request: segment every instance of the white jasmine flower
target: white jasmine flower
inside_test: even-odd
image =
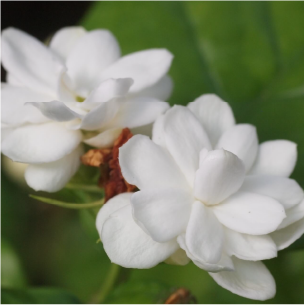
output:
[[[230,106],[213,95],[204,95],[187,107],[175,106],[154,123],[153,140],[141,135],[134,136],[120,150],[120,164],[124,178],[131,184],[135,185],[141,190],[133,194],[121,194],[111,199],[99,212],[96,223],[105,250],[112,261],[125,267],[138,268],[149,268],[163,261],[179,264],[186,264],[190,258],[199,267],[209,272],[218,284],[234,293],[252,299],[263,300],[273,297],[275,293],[275,282],[270,273],[260,260],[274,258],[277,254],[277,250],[287,246],[303,233],[303,191],[294,180],[287,178],[293,170],[296,160],[296,147],[294,143],[282,140],[265,142],[259,146],[255,128],[247,124],[236,124]]]
[[[62,29],[55,34],[48,47],[29,35],[19,30],[11,28],[4,30],[2,34],[2,63],[8,74],[8,82],[2,85],[2,127],[5,132],[2,145],[2,152],[14,161],[29,164],[25,174],[26,181],[34,189],[52,192],[61,189],[75,173],[79,166],[82,152],[81,141],[93,146],[102,148],[111,147],[124,126],[131,128],[150,124],[163,112],[168,108],[168,104],[161,101],[167,99],[172,89],[172,82],[166,74],[171,64],[172,56],[167,50],[159,49],[146,50],[120,57],[120,48],[115,38],[109,31],[103,30],[86,31],[80,27],[71,27]],[[90,131],[84,135],[80,130]]]

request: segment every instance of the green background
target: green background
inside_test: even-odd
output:
[[[169,103],[185,105],[204,93],[215,93],[231,104],[238,123],[253,123],[257,128],[260,142],[273,139],[288,139],[298,144],[298,162],[293,176],[304,188],[304,2],[95,2],[80,22],[87,30],[106,28],[112,31],[119,41],[123,54],[150,48],[167,48],[175,55],[170,74],[174,80],[175,88]],[[2,301],[8,303],[65,303],[88,302],[100,287],[110,266],[110,262],[103,250],[101,243],[95,244],[98,237],[94,228],[94,220],[89,213],[62,209],[44,204],[28,198],[28,194],[35,192],[13,182],[7,175],[2,174],[2,277]],[[115,303],[158,303],[175,287],[187,287],[200,303],[260,303],[234,295],[218,286],[207,273],[191,264],[183,267],[162,264],[150,270],[132,270],[129,274],[131,284],[114,291],[107,301]],[[289,249],[281,252],[278,257],[266,263],[277,281],[277,296],[266,303],[304,303],[304,236]],[[89,200],[83,193],[65,189],[54,196],[61,199],[83,202]],[[29,287],[54,287],[50,289],[28,288]],[[93,172],[84,175],[92,176]]]

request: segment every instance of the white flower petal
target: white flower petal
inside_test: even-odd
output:
[[[83,28],[79,26],[73,26],[69,27],[66,27],[61,29],[55,33],[51,40],[49,45],[50,49],[54,51],[56,55],[62,59],[64,61],[65,61],[70,53],[76,45],[80,38],[81,38],[86,34],[86,30]]]
[[[127,205],[130,205],[131,201],[130,202],[131,195],[134,193],[121,193],[108,200],[107,203],[102,206],[97,215],[96,222],[96,226],[97,230],[100,235],[103,227],[104,222],[115,212]]]
[[[169,257],[178,249],[178,245],[176,241],[172,241],[164,243],[157,243],[138,226],[133,219],[132,214],[131,205],[128,205],[115,212],[104,222],[101,233],[101,239],[103,243],[105,251],[111,260],[112,262],[127,268],[137,268],[141,269],[150,268],[165,260]]]
[[[191,214],[188,225],[186,231],[185,239],[186,245],[189,251],[192,255],[200,260],[209,264],[216,264],[221,259],[224,239],[222,226],[217,219],[210,208],[204,207],[206,206],[197,200],[192,206]]]
[[[49,49],[36,39],[27,34],[22,31],[12,28],[8,28],[2,32],[2,63],[5,69],[9,72],[27,87],[45,94],[49,94],[56,98],[56,93],[58,84],[58,80],[63,69],[63,67],[56,55],[51,52]]]
[[[239,233],[235,231],[225,228],[225,250],[228,254],[230,256],[234,255],[240,259],[247,260],[255,261],[269,259],[277,256],[277,252],[276,245],[269,235],[264,235],[258,236]]]
[[[294,223],[303,218],[304,218],[304,200],[295,206],[290,209],[286,210],[286,217],[282,222],[278,228],[278,230],[282,229]]]
[[[128,93],[129,89],[133,83],[133,80],[130,78],[119,78],[117,79],[109,79],[105,81],[102,82],[97,88],[92,91],[88,97],[82,104],[84,107],[88,104],[94,103],[98,104],[99,103],[104,103],[109,101],[114,98],[120,97],[125,95]]]
[[[195,100],[195,101],[188,104],[188,108],[196,115],[206,131],[213,146],[215,145],[220,137],[224,132],[235,124],[235,121],[233,113],[229,104],[225,102],[217,96],[213,94],[204,94]]]
[[[6,137],[2,144],[2,152],[11,159],[17,162],[38,164],[52,162],[58,160],[72,152],[78,145],[81,142],[82,136],[80,131],[74,131],[66,129],[62,123],[54,123],[50,123],[31,125],[25,125],[14,130],[10,135]]]
[[[122,130],[121,128],[113,128],[102,132],[96,136],[90,138],[83,141],[85,143],[94,147],[101,148],[109,148],[113,147],[115,141],[119,136]]]
[[[256,262],[244,261],[233,257],[233,262],[235,267],[235,271],[231,272],[227,271],[223,271],[218,273],[209,273],[214,280],[221,286],[226,289],[236,294],[250,299],[259,300],[263,301],[274,297],[276,291],[276,287],[275,282],[271,274],[262,262]]]
[[[247,172],[251,168],[256,158],[258,150],[259,145],[258,144],[258,140],[256,130],[254,126],[247,124],[238,124],[226,130],[220,138],[215,148],[222,148],[231,152],[238,156],[244,163]]]
[[[109,126],[114,127],[118,127],[125,128],[123,127],[133,128],[141,126],[147,125],[154,122],[158,116],[165,112],[169,108],[169,104],[165,102],[160,101],[153,98],[145,97],[137,97],[135,98],[131,98],[126,100],[122,100],[118,101],[119,109],[115,118],[110,122]]]
[[[290,141],[284,140],[276,140],[274,141],[269,141],[265,142],[260,145],[257,158],[253,166],[250,171],[250,174],[255,175],[274,175],[286,177],[289,177],[293,170],[295,166],[297,158],[297,149],[296,144]]]
[[[304,234],[304,218],[302,218],[302,219],[280,230],[274,232],[270,235],[276,244],[278,249],[278,250],[282,250],[288,247],[298,239]]]
[[[203,202],[208,205],[212,205],[217,204],[224,200],[237,191],[241,186],[244,180],[245,174],[245,169],[243,163],[237,156],[230,152],[223,150],[214,150],[207,153],[203,149],[203,157],[200,156],[200,166],[195,175],[194,188],[194,195]]]
[[[177,239],[178,242],[181,248],[186,251],[187,256],[192,260],[194,264],[200,268],[209,272],[218,272],[224,270],[234,270],[234,268],[233,263],[231,259],[227,254],[223,253],[222,254],[221,259],[215,264],[210,264],[203,261],[198,258],[191,253],[188,248],[185,241],[185,234],[181,234]]]
[[[17,77],[8,72],[7,72],[6,76],[6,80],[7,84],[14,86],[19,86],[24,87],[24,86],[21,81],[18,80]]]
[[[1,119],[2,123],[8,124],[10,126],[16,126],[21,125],[27,123],[43,123],[49,120],[38,110],[34,108],[29,106],[25,106],[25,103],[30,102],[46,102],[50,100],[51,96],[41,94],[31,90],[24,87],[18,87],[5,84],[1,84]]]
[[[272,198],[252,193],[238,192],[227,199],[220,204],[212,207],[215,214],[220,222],[227,227],[238,232],[253,235],[263,235],[275,231],[279,225],[286,216],[282,205]]]
[[[1,145],[4,141],[15,129],[13,128],[8,127],[2,123],[1,124]]]
[[[63,122],[70,121],[77,118],[83,117],[69,108],[63,103],[59,101],[51,101],[49,102],[28,102],[27,105],[32,106],[40,110],[43,115],[48,118],[54,121]]]
[[[158,242],[165,242],[169,241],[180,234],[185,231],[189,218],[191,210],[191,206],[194,200],[191,194],[183,190],[172,188],[168,188],[164,189],[152,189],[140,191],[133,194],[131,198],[134,219],[152,238],[154,240]]]
[[[80,38],[68,57],[66,63],[68,70],[67,72],[73,82],[74,88],[80,96],[86,96],[100,81],[99,76],[102,70],[103,70],[119,59],[120,55],[120,49],[116,39],[108,30],[95,30],[87,33],[81,38]],[[128,77],[128,76],[119,75],[113,78]]]
[[[194,181],[195,173],[199,166],[199,153],[203,148],[212,149],[207,135],[198,120],[192,112],[185,107],[179,106],[175,106],[166,113],[164,124],[164,129],[167,148],[186,177],[189,184],[192,188]]]
[[[25,178],[28,185],[36,191],[56,192],[63,188],[66,184],[72,177],[77,171],[81,163],[80,157],[83,153],[83,148],[80,146],[68,155],[56,161],[48,163],[38,164],[29,164],[25,172]]]
[[[149,50],[141,51],[130,54],[123,57],[103,71],[101,75],[101,81],[110,78],[114,78],[129,77],[134,80],[134,85],[132,86],[130,91],[134,93],[147,88],[156,84],[168,71],[170,67],[173,58],[172,54],[168,51],[164,49],[151,49]]]
[[[152,138],[153,142],[160,146],[161,146],[166,149],[166,143],[165,139],[164,128],[165,114],[161,114],[163,115],[158,116],[153,125],[152,134]]]
[[[86,130],[97,130],[101,128],[115,117],[119,108],[118,104],[115,99],[111,101],[106,103],[102,103],[98,104],[98,106],[85,115],[83,119],[79,128]]]
[[[173,81],[171,77],[167,75],[164,75],[157,83],[150,87],[148,87],[136,93],[131,94],[130,96],[135,97],[152,97],[162,101],[166,101],[171,95],[173,88]]]
[[[257,175],[253,176],[246,176],[243,184],[240,191],[255,193],[263,195],[274,198],[278,201],[283,205],[286,210],[298,204],[303,198],[304,194],[302,189],[299,185],[295,180],[283,177],[275,176],[270,176]]]
[[[187,188],[187,182],[172,158],[164,149],[154,143],[146,136],[138,135],[132,137],[129,141],[120,148],[119,153],[119,161],[123,176],[129,183],[135,185],[140,189],[149,189],[173,187],[184,189]]]

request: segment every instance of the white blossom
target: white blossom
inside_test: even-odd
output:
[[[239,295],[252,299],[263,300],[273,297],[276,289],[274,279],[261,260],[269,259],[277,256],[277,251],[288,246],[304,233],[304,208],[303,191],[296,181],[288,178],[294,168],[297,156],[296,145],[289,141],[282,140],[264,142],[259,146],[255,127],[247,124],[236,124],[230,106],[214,95],[203,95],[187,107],[175,106],[157,119],[154,125],[152,140],[142,135],[133,136],[120,150],[120,165],[125,179],[139,188],[139,192],[118,195],[110,200],[99,212],[96,223],[105,251],[114,263],[131,268],[150,268],[163,261],[184,265],[190,260],[200,268],[206,270],[219,285]]]
[[[168,98],[172,89],[172,81],[166,74],[171,65],[172,55],[165,49],[154,49],[137,52],[121,57],[118,43],[113,35],[107,30],[96,30],[88,32],[80,27],[68,27],[60,30],[53,36],[48,47],[29,35],[12,27],[2,32],[2,63],[8,74],[7,83],[2,84],[2,127],[3,133],[2,152],[14,161],[29,164],[25,174],[26,182],[34,189],[52,192],[61,189],[76,172],[80,164],[80,156],[83,152],[81,141],[95,147],[105,148],[111,147],[121,131],[125,127],[133,128],[150,124],[170,106],[162,101]]]

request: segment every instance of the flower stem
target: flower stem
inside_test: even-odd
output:
[[[93,298],[91,303],[96,304],[102,304],[105,300],[109,293],[113,288],[117,280],[121,266],[115,264],[111,264],[110,268],[102,286],[99,292]]]
[[[76,209],[85,209],[99,207],[103,205],[104,203],[104,198],[103,198],[100,200],[94,202],[88,203],[82,203],[84,204],[76,203],[68,203],[52,199],[38,196],[33,195],[29,195],[30,197],[40,201],[44,203],[46,203],[54,205],[65,208]]]

